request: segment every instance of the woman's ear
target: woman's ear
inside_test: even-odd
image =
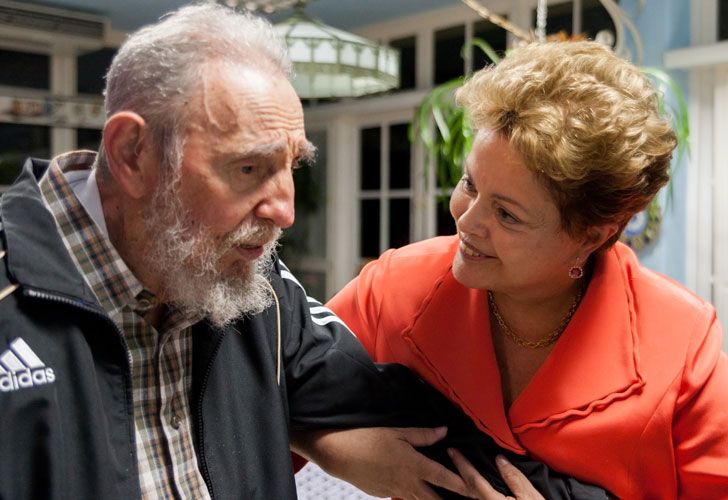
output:
[[[609,223],[596,226],[589,227],[586,233],[583,244],[584,246],[584,254],[589,255],[598,249],[619,230],[619,225],[615,223]]]
[[[125,111],[112,115],[106,122],[103,133],[103,142],[109,172],[121,189],[132,198],[140,198],[155,190],[157,168],[153,149],[149,140],[145,120],[139,115],[133,112]]]

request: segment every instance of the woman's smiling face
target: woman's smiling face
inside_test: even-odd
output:
[[[526,167],[520,155],[501,134],[482,129],[477,135],[471,152],[466,162],[463,176],[452,195],[449,208],[455,220],[461,243],[453,263],[453,274],[460,283],[471,288],[480,288],[532,298],[539,298],[569,286],[571,281],[567,274],[579,257],[581,265],[586,257],[586,245],[573,239],[562,229],[560,215],[550,195],[534,173]]]

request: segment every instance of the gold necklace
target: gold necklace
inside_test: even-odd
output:
[[[488,299],[494,316],[502,331],[513,341],[520,346],[532,349],[537,349],[551,345],[560,337],[573,316],[579,304],[582,297],[582,288],[580,288],[575,297],[567,313],[561,321],[558,327],[553,331],[540,339],[534,341],[524,339],[514,332],[505,322],[495,302],[492,292],[488,290]]]

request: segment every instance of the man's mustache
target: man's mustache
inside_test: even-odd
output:
[[[236,246],[266,246],[277,241],[281,234],[282,230],[271,222],[265,221],[255,221],[248,224],[241,225],[239,228],[227,235],[222,245],[223,253]]]

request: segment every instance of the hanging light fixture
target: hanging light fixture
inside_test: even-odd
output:
[[[257,12],[272,13],[295,5],[294,13],[290,17],[275,25],[276,32],[285,39],[294,68],[294,87],[301,98],[321,98],[354,97],[391,90],[399,85],[399,51],[327,25],[304,12],[306,0],[223,0],[227,5]]]
[[[296,4],[300,0],[222,0],[226,5],[233,8],[243,8],[250,11],[257,12],[261,12],[267,14],[271,14],[279,10],[288,8]],[[219,0],[209,0],[213,3],[217,2]]]
[[[294,85],[300,97],[305,98],[354,97],[388,90],[399,86],[399,52],[394,49],[327,25],[304,12],[304,2],[298,2],[293,15],[287,19],[275,25],[277,32],[285,38],[295,70]]]

